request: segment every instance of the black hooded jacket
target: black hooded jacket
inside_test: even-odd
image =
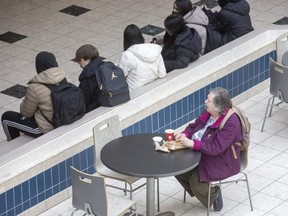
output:
[[[184,30],[180,34],[176,36],[169,36],[167,32],[164,36],[164,45],[161,53],[163,58],[167,73],[175,69],[179,69],[187,67],[189,63],[194,61],[198,59],[200,55],[202,44],[201,39],[199,35],[195,29],[185,26]]]
[[[249,13],[250,13],[250,7],[246,0],[218,0],[220,7],[221,5],[221,10],[213,14],[210,12],[204,10],[207,15],[208,15],[210,23],[216,26],[217,29],[220,33],[222,38],[221,45],[223,45],[250,32],[254,30],[251,21]]]
[[[97,84],[96,79],[95,73],[101,62],[102,62],[103,58],[99,57],[94,59],[91,62],[85,66],[79,77],[79,83],[80,81],[79,87],[83,92],[85,97],[86,105],[86,112],[89,112],[99,107],[100,105],[99,100],[99,96],[100,92]]]

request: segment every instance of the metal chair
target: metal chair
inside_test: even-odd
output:
[[[276,58],[277,62],[282,64],[282,60],[283,56],[288,50],[288,33],[284,33],[286,34],[283,34],[277,38],[276,43]]]
[[[134,177],[121,174],[114,171],[110,169],[103,164],[101,160],[100,155],[101,150],[105,144],[112,140],[122,136],[120,128],[119,116],[113,116],[97,124],[93,129],[94,138],[95,160],[94,165],[96,172],[103,176],[121,181],[125,183],[125,187],[123,188],[113,185],[106,185],[117,189],[124,190],[126,195],[127,190],[130,194],[130,198],[132,201],[132,193],[141,187],[146,185],[146,182],[137,187],[133,188],[132,184],[141,178],[137,177]],[[157,179],[157,193],[158,211],[160,211],[160,207],[159,186],[159,179]],[[127,185],[128,183],[131,189],[127,189]],[[114,156],[117,157],[117,155]]]
[[[241,165],[240,163],[241,169],[240,173],[244,175],[243,177],[235,179],[236,180],[225,180],[225,179],[218,182],[209,182],[208,187],[209,185],[208,192],[208,201],[207,216],[209,216],[210,208],[210,191],[212,187],[217,186],[221,187],[222,184],[233,183],[237,183],[241,181],[247,182],[246,183],[246,185],[249,199],[251,211],[253,211],[253,207],[250,190],[247,173],[244,172],[244,171],[248,165],[248,150],[242,150],[240,153],[240,159]],[[184,190],[184,203],[186,200],[186,190]]]
[[[269,59],[270,67],[270,92],[272,96],[269,98],[266,109],[261,130],[262,133],[263,131],[266,120],[269,107],[270,107],[269,117],[271,117],[273,107],[278,107],[282,102],[288,103],[288,74],[288,67],[283,65],[276,62],[271,58]],[[280,101],[275,104],[274,105],[275,99],[276,97]]]
[[[101,216],[110,216],[123,215],[125,212],[125,215],[137,215],[136,207],[136,203],[131,200],[113,195],[106,192],[105,181],[104,177],[98,175],[92,175],[82,172],[71,166],[70,168],[71,172],[72,182],[72,205],[76,208],[71,215],[72,215],[78,210],[82,210],[86,212],[85,214]]]

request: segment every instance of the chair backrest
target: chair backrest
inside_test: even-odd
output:
[[[93,128],[94,144],[95,158],[94,163],[95,169],[96,171],[101,170],[101,166],[105,166],[102,162],[100,156],[101,149],[102,149],[104,145],[105,145],[112,140],[122,136],[122,134],[120,128],[119,116],[113,116],[99,123]]]
[[[276,43],[276,52],[277,62],[282,63],[282,58],[284,53],[288,51],[288,33],[286,33],[282,35],[277,38]]]
[[[269,59],[270,65],[270,93],[274,96],[278,98],[282,101],[288,103],[288,84],[287,86],[288,80],[288,67],[284,66],[283,65],[276,62],[271,58]]]
[[[245,170],[247,168],[248,164],[248,149],[240,151],[240,163],[241,171]]]
[[[90,175],[80,171],[71,166],[70,168],[71,172],[72,182],[72,204],[76,209],[80,209],[88,213],[88,214],[101,215],[101,216],[108,215],[107,197],[105,185],[105,181],[104,177],[100,176]]]

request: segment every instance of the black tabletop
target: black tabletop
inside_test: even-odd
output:
[[[168,153],[157,151],[155,150],[155,146],[153,142],[152,137],[160,134],[137,134],[135,135],[123,136],[108,143],[101,149],[101,159],[104,164],[111,169],[117,172],[124,174],[133,176],[150,178],[155,177],[166,177],[181,174],[190,170],[197,166],[201,157],[201,153],[190,149],[184,149],[172,151]],[[165,137],[161,133],[160,136]]]

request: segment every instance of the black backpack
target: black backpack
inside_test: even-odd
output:
[[[207,35],[206,45],[204,50],[204,54],[209,53],[211,51],[212,51],[221,46],[221,36],[219,32],[217,31],[213,25],[208,25],[203,27],[207,28],[206,29]]]
[[[130,100],[129,89],[128,85],[126,81],[126,78],[122,69],[111,62],[107,62],[103,61],[95,72],[96,80],[100,91],[99,100],[101,106],[107,106],[109,107],[117,105],[126,102]]]
[[[51,97],[53,109],[53,116],[51,122],[41,111],[41,113],[46,120],[56,128],[62,125],[70,124],[81,118],[85,115],[86,111],[86,107],[84,95],[81,89],[71,83],[68,83],[66,78],[57,85],[51,84],[43,84],[51,90]]]

